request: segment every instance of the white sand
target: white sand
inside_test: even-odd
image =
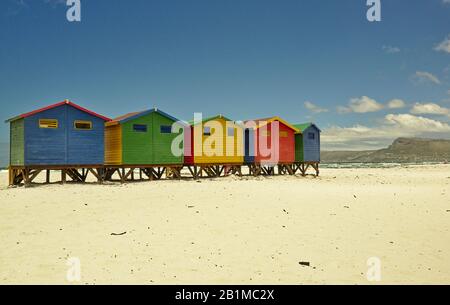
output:
[[[366,278],[368,257],[380,257],[382,264],[382,284],[399,283],[450,283],[450,165],[381,169],[323,169],[321,177],[226,178],[200,181],[166,181],[105,185],[56,185],[6,189],[7,174],[0,173],[0,283],[66,283],[66,258],[75,256],[81,260],[81,283],[98,284],[112,283],[199,284],[236,284],[369,283]],[[311,267],[300,267],[299,261],[310,261]],[[123,236],[110,236],[114,233],[126,232]]]

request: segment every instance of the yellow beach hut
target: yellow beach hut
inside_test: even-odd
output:
[[[216,116],[197,121],[191,122],[191,130],[193,142],[191,146],[191,156],[185,158],[185,163],[195,165],[213,165],[217,164],[226,165],[242,165],[244,161],[244,134],[242,125],[221,115]]]

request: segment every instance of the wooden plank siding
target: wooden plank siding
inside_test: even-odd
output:
[[[10,165],[17,166],[23,166],[24,164],[25,153],[24,150],[24,119],[20,119],[10,123],[10,161]]]
[[[152,115],[144,115],[122,124],[122,138],[123,164],[134,165],[140,165],[153,164],[152,134]],[[141,132],[134,131],[133,126],[136,124],[147,126],[147,131]]]
[[[161,127],[170,128],[177,120],[155,109],[156,110],[122,116],[117,120],[106,124],[106,135],[105,140],[106,154],[106,164],[111,165],[182,165],[184,160],[183,147],[180,147],[181,151],[180,156],[175,156],[172,152],[172,143],[176,137],[182,135],[182,129],[178,133],[172,132],[163,132]],[[146,127],[140,131],[134,129],[134,125],[142,125]]]
[[[313,126],[311,126],[303,132],[303,145],[304,149],[303,151],[304,157],[303,161],[306,162],[320,162],[320,133],[318,129]],[[314,139],[309,139],[309,134],[314,134]]]
[[[243,164],[244,160],[244,135],[242,127],[222,117],[217,117],[213,119],[194,126],[193,130],[194,138],[194,160],[195,164]],[[211,129],[211,136],[204,135],[204,128],[206,127]],[[228,128],[233,128],[235,132],[230,136],[228,133]],[[228,122],[234,125],[230,127],[226,122]],[[218,132],[219,129],[221,129],[221,133]]]
[[[304,162],[303,136],[302,134],[296,134],[295,137],[295,161],[298,162]]]
[[[91,165],[104,164],[104,120],[75,108],[70,106],[66,106],[67,124],[67,158],[66,163],[69,164]],[[92,123],[92,128],[87,130],[77,129],[74,125],[75,121],[86,121]]]
[[[105,165],[118,165],[122,164],[122,127],[118,124],[111,126],[105,127]]]
[[[11,129],[11,157],[10,164],[14,166],[55,166],[78,165],[100,165],[104,163],[104,122],[108,119],[92,112],[66,100],[66,101],[45,107],[19,116],[9,120]],[[88,128],[75,127],[76,121],[85,123]],[[41,124],[41,120],[47,122]]]
[[[32,116],[25,118],[25,165],[63,165],[67,164],[67,123],[66,106],[64,105],[59,107],[50,109],[36,114]],[[55,129],[39,128],[39,119],[54,119],[58,120],[58,128]]]
[[[295,131],[283,123],[279,121],[279,142],[274,144],[279,147],[275,147],[272,149],[272,124],[268,124],[264,129],[259,128],[256,133],[257,139],[266,142],[266,147],[270,149],[274,151],[278,149],[278,163],[293,163],[295,160]],[[260,148],[258,141],[254,141],[258,146],[254,150],[258,152],[255,157],[255,162],[257,163],[270,162],[273,156],[264,156],[264,155]]]
[[[184,155],[182,152],[180,156],[175,156],[172,152],[172,143],[176,137],[182,134],[182,131],[175,133],[165,133],[161,132],[161,126],[171,127],[176,121],[173,120],[157,112],[152,112],[152,139],[153,161],[154,164],[164,165],[183,164],[184,159]],[[183,151],[183,145],[179,148]]]
[[[321,132],[319,128],[315,124],[311,123],[306,123],[304,124],[298,124],[293,126],[297,127],[301,132],[296,135],[296,152],[295,150],[296,158],[296,162],[321,162],[320,147],[320,140]]]

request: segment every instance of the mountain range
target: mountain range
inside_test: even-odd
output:
[[[398,138],[388,147],[384,149],[367,151],[321,151],[322,163],[409,163],[436,162],[450,162],[450,140],[411,138]]]

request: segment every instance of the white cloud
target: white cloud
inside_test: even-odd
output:
[[[439,52],[443,52],[450,53],[450,35],[440,43],[439,44],[435,46],[434,50]],[[449,1],[446,3],[450,3],[450,0],[446,0]]]
[[[418,83],[426,83],[430,82],[436,84],[441,84],[441,82],[438,77],[432,74],[432,73],[421,71],[417,71],[412,77],[411,79],[415,82]]]
[[[304,104],[307,109],[314,113],[319,113],[328,112],[328,109],[322,108],[316,105],[309,101],[305,101],[305,103]]]
[[[382,47],[382,49],[385,53],[389,54],[393,54],[401,52],[400,48],[391,46],[386,46],[386,45]]]
[[[388,114],[385,118],[387,124],[393,125],[397,127],[405,128],[411,132],[424,132],[422,131],[431,132],[450,132],[450,125],[446,123],[419,116],[415,116],[410,114]]]
[[[450,138],[450,124],[410,114],[387,114],[379,126],[375,127],[369,127],[362,125],[357,125],[350,127],[341,127],[335,126],[324,129],[321,138],[325,150],[354,150],[377,149],[385,147],[392,143],[392,141],[399,137],[423,137]]]
[[[349,103],[347,107],[340,106],[339,105],[337,109],[339,113],[352,113],[350,112],[359,113],[364,113],[375,112],[383,109],[384,107],[383,105],[379,103],[375,100],[366,96],[363,96],[359,98],[352,98]]]
[[[411,110],[412,115],[413,114],[424,114],[441,115],[445,115],[450,116],[450,109],[445,108],[440,106],[440,105],[433,103],[423,103],[425,104],[420,103],[416,103]]]
[[[403,100],[399,99],[393,99],[387,103],[387,107],[390,109],[398,109],[402,108],[406,106],[406,104]]]

